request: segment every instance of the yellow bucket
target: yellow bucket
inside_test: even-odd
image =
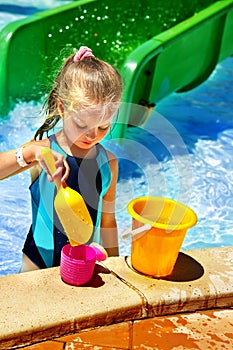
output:
[[[180,249],[188,229],[196,224],[197,220],[197,216],[193,210],[183,204],[171,199],[150,196],[146,196],[131,200],[127,206],[129,214],[132,216],[132,229],[134,230],[147,224],[151,224],[151,228],[143,234],[133,236],[132,241],[132,247],[131,262],[133,267],[140,272],[150,276],[159,277],[167,276],[171,274],[178,256]]]

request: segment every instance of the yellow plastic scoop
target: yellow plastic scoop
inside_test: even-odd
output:
[[[73,246],[86,243],[90,238],[92,234],[93,230],[93,223],[91,217],[84,201],[81,195],[77,192],[67,186],[64,189],[58,179],[55,183],[58,191],[54,201],[54,206],[61,223],[69,240],[71,245]],[[45,162],[51,174],[53,174],[56,170],[55,161],[52,153],[50,148],[44,148],[42,151],[42,155]]]

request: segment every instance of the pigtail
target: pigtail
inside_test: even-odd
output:
[[[44,133],[46,133],[48,138],[48,134],[49,130],[53,129],[60,119],[60,117],[59,115],[55,115],[55,116],[48,117],[45,121],[41,127],[39,127],[34,136],[35,141],[38,137],[40,141],[43,137]]]
[[[45,132],[48,136],[49,129],[50,130],[55,127],[55,126],[60,119],[60,116],[58,112],[57,105],[57,87],[55,87],[51,92],[48,97],[47,99],[44,103],[42,109],[43,114],[46,116],[45,122],[39,127],[34,136],[35,141],[38,137],[40,141],[41,140]]]
[[[60,86],[60,83],[64,74],[65,73],[62,74],[66,68],[73,60],[74,54],[73,54],[65,60],[63,66],[57,76],[55,80],[55,82],[54,86],[52,90],[45,101],[42,108],[42,112],[46,117],[45,122],[39,127],[34,136],[34,140],[38,139],[40,140],[42,139],[45,132],[48,138],[48,134],[49,130],[53,129],[59,121],[61,118],[58,111],[58,102]]]

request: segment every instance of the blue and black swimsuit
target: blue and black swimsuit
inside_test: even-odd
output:
[[[54,208],[54,198],[56,194],[56,189],[55,184],[48,181],[46,172],[43,169],[38,178],[30,185],[32,209],[32,223],[23,248],[23,251],[31,261],[40,268],[52,267],[60,265],[60,256],[62,247],[68,243],[68,239],[65,233]],[[111,172],[106,151],[100,144],[96,144],[97,150],[97,154],[96,158],[90,159],[88,158],[84,159],[72,157],[64,152],[57,143],[55,135],[49,136],[51,149],[63,154],[69,164],[70,170],[69,176],[67,180],[67,185],[81,194],[86,204],[92,219],[94,227],[92,235],[88,243],[94,241],[100,244],[100,232],[99,234],[102,208],[102,199],[109,187],[111,182]]]

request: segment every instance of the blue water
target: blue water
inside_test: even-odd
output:
[[[15,1],[10,2],[9,0],[1,0],[0,5],[0,30],[7,24],[13,21],[24,18],[28,16],[47,9],[54,8],[58,6],[72,2],[73,1],[63,0],[42,0],[33,2],[29,0],[25,0]]]
[[[128,203],[131,198],[146,195],[154,195],[173,198],[190,206],[197,214],[199,220],[197,225],[188,231],[182,249],[196,249],[206,247],[214,247],[232,245],[233,233],[233,162],[232,158],[233,150],[233,59],[232,57],[219,64],[206,82],[190,92],[172,95],[160,102],[143,128],[130,128],[127,133],[126,138],[119,144],[113,140],[106,143],[119,158],[120,170],[117,192],[116,213],[119,230],[120,255],[130,255],[131,244],[130,239],[122,240],[120,235],[131,226],[131,219],[126,209]],[[0,276],[18,272],[21,264],[21,251],[31,220],[29,189],[30,179],[29,171],[0,182]],[[41,123],[38,113],[42,105],[31,103],[21,103],[11,112],[6,120],[0,122],[0,150],[4,151],[16,147],[32,138],[35,130]],[[29,6],[30,2],[26,1],[24,6]]]

